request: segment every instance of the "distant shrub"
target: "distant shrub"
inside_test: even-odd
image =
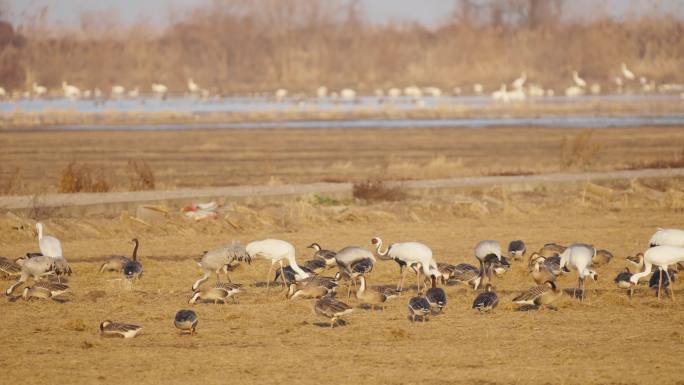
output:
[[[359,199],[369,201],[397,201],[405,199],[407,195],[403,188],[397,186],[393,187],[387,185],[385,182],[377,180],[367,180],[353,185],[353,197]]]
[[[76,162],[70,162],[65,169],[61,172],[58,190],[61,193],[92,192],[107,192],[111,190],[111,187],[108,181],[103,178],[103,172],[100,168],[94,172],[89,166],[80,164]]]
[[[574,167],[578,167],[582,168],[590,166],[598,160],[602,146],[601,144],[591,142],[593,134],[593,130],[584,130],[572,138],[564,137],[561,148],[561,168],[565,169]]]
[[[340,205],[341,203],[340,201],[334,198],[328,196],[320,195],[316,195],[318,194],[314,195],[313,200],[314,204],[319,205],[329,206]]]
[[[152,170],[146,161],[141,159],[128,160],[129,182],[130,190],[153,190],[155,187],[155,178]]]

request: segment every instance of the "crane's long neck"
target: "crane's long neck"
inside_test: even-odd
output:
[[[432,288],[436,288],[436,279],[435,275],[431,275],[431,282]]]
[[[43,237],[43,230],[42,225],[38,226],[37,225],[38,231],[38,238],[40,241]]]
[[[289,264],[296,273],[302,277],[305,278],[309,276],[310,275],[299,267],[294,256],[290,256],[286,259],[288,259]]]
[[[382,242],[383,244],[382,240],[378,239],[378,241],[376,245],[376,253],[380,256],[387,256],[387,255],[389,251],[389,247],[386,248],[384,252],[382,250],[381,252]]]
[[[139,244],[138,240],[137,239],[133,241],[134,243],[134,247],[132,255],[132,260],[135,261],[137,260],[137,255]]]
[[[358,291],[360,292],[358,293],[362,293],[365,292],[366,288],[366,284],[365,277],[361,276],[359,277],[360,281],[360,285]]]

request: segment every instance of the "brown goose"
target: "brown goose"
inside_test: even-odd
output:
[[[0,257],[0,276],[4,279],[10,279],[13,277],[19,276],[21,272],[21,266],[14,262],[3,257]]]
[[[375,307],[379,305],[382,310],[382,304],[386,302],[389,299],[395,296],[397,292],[393,295],[388,292],[385,287],[375,288],[370,288],[366,286],[366,279],[363,275],[359,277],[360,284],[358,289],[356,292],[356,297],[360,303],[369,305],[371,306],[371,310],[375,310]]]
[[[540,257],[535,260],[531,273],[533,279],[538,286],[548,281],[555,281],[556,277],[554,273],[547,269],[546,265],[544,265],[545,259],[544,257]]]
[[[103,337],[108,337],[131,338],[137,336],[142,329],[142,327],[136,325],[130,324],[113,322],[109,320],[104,320],[100,325],[100,335]]]
[[[558,289],[556,285],[553,281],[547,281],[545,284],[536,286],[521,294],[513,299],[513,302],[519,305],[537,306],[541,309],[548,305],[562,296],[562,290]]]
[[[330,326],[332,329],[340,318],[353,312],[353,309],[348,305],[330,296],[326,296],[319,299],[314,302],[314,312],[319,315],[324,317],[330,319]]]
[[[30,301],[32,299],[51,299],[62,294],[66,293],[69,289],[67,285],[56,282],[46,281],[42,280],[34,283],[31,287],[25,287],[22,293],[22,298],[27,301]]]
[[[212,288],[196,290],[193,294],[189,301],[190,304],[194,304],[200,301],[218,303],[219,301],[225,304],[228,298],[232,298],[233,302],[237,302],[233,296],[241,291],[241,285],[233,283],[217,282]]]

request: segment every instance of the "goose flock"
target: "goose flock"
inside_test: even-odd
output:
[[[242,292],[244,285],[230,281],[228,273],[234,263],[249,263],[257,259],[272,261],[266,280],[267,292],[279,279],[287,290],[287,300],[311,299],[314,313],[328,320],[331,328],[344,323],[344,318],[355,310],[345,301],[351,298],[353,286],[357,303],[372,310],[384,309],[387,301],[395,300],[412,287],[404,288],[406,274],[415,274],[416,294],[407,300],[408,320],[425,322],[445,311],[447,304],[445,285],[462,284],[476,291],[482,289],[473,302],[472,309],[485,313],[494,310],[501,300],[495,289],[494,280],[502,278],[513,262],[524,264],[528,246],[521,240],[511,241],[504,256],[500,243],[494,240],[483,240],[476,244],[473,254],[478,264],[461,263],[457,265],[436,261],[430,248],[423,243],[414,241],[393,243],[383,248],[382,238],[371,238],[372,251],[359,246],[348,246],[336,251],[324,249],[317,242],[308,246],[314,250],[313,259],[300,265],[295,258],[295,247],[287,241],[275,239],[257,240],[244,245],[237,241],[205,251],[198,263],[203,275],[192,284],[188,304],[206,303],[215,304],[238,303],[236,295]],[[566,246],[550,242],[527,256],[527,271],[535,285],[510,300],[522,309],[547,309],[566,292],[583,302],[586,297],[585,280],[598,281],[598,268],[609,263],[614,256],[608,250],[598,250],[590,244],[577,243]],[[62,253],[61,242],[56,237],[44,234],[44,226],[40,222],[36,226],[40,252],[30,252],[14,261],[0,257],[0,275],[15,280],[4,292],[15,300],[21,298],[26,301],[57,300],[70,289],[64,280],[73,273]],[[684,229],[657,229],[644,252],[625,259],[629,265],[613,279],[618,289],[627,290],[630,300],[636,286],[656,268],[650,278],[649,287],[656,289],[659,301],[664,290],[674,302],[673,284],[684,257]],[[98,269],[99,273],[115,272],[129,283],[143,278],[143,266],[138,257],[139,240],[134,238],[131,256],[111,255]],[[399,282],[395,285],[370,285],[373,269],[378,260],[395,261],[399,268]],[[105,320],[98,325],[102,337],[132,338],[140,334],[142,327],[134,324]],[[199,319],[194,310],[180,309],[172,322],[181,334],[195,335]],[[577,286],[563,290],[558,285],[558,276],[574,272],[577,277]],[[336,289],[346,280],[348,296],[340,299]],[[12,296],[20,285],[26,285],[20,295]],[[217,280],[212,284],[206,283],[214,273]],[[327,271],[336,269],[334,276],[325,275]],[[275,266],[277,273],[271,282],[271,275]],[[222,271],[227,281],[220,281]]]

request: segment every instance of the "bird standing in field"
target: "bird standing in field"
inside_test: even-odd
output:
[[[329,319],[330,321],[330,327],[333,328],[340,318],[353,312],[353,309],[348,305],[330,296],[324,296],[314,302],[314,313]]]
[[[514,240],[509,243],[508,250],[508,256],[514,260],[521,260],[524,256],[526,251],[526,247],[525,243],[521,240]]]
[[[369,305],[371,306],[371,310],[375,310],[375,306],[380,306],[382,310],[382,305],[389,299],[396,295],[396,292],[390,293],[382,288],[368,287],[367,288],[365,276],[360,276],[359,279],[360,284],[358,289],[356,293],[356,297],[360,303]]]
[[[198,324],[198,317],[196,313],[192,310],[187,309],[183,309],[178,311],[175,316],[174,321],[174,326],[179,329],[180,335],[187,333],[193,336],[196,332],[196,328]]]
[[[419,293],[417,296],[411,298],[408,303],[409,316],[411,317],[412,322],[415,322],[417,316],[421,317],[421,318],[424,323],[427,319],[431,311],[431,306],[427,299]]]
[[[658,298],[660,301],[662,284],[663,280],[662,275],[664,269],[665,275],[669,274],[667,269],[669,265],[672,265],[684,261],[684,247],[667,246],[663,245],[650,248],[643,253],[643,260],[644,268],[641,272],[633,274],[629,281],[634,285],[638,284],[639,279],[650,274],[654,265],[660,268],[660,275],[658,290]],[[671,298],[674,302],[674,293],[672,292]],[[668,276],[668,281],[672,281],[670,276]]]
[[[578,271],[578,285],[575,291],[580,290],[580,300],[584,300],[586,296],[585,293],[584,282],[587,277],[591,278],[593,281],[597,281],[598,275],[594,270],[589,268],[596,253],[596,251],[593,246],[585,244],[577,243],[569,246],[566,250],[561,253],[561,261],[560,266],[565,268],[570,267]]]
[[[480,311],[481,312],[487,312],[492,310],[498,305],[499,301],[498,297],[495,291],[494,286],[488,283],[485,287],[485,291],[479,294],[475,299],[473,303],[472,308]]]
[[[55,266],[55,262],[53,258],[42,255],[31,258],[24,258],[17,260],[17,264],[22,267],[17,281],[6,290],[5,294],[9,296],[19,286],[25,283],[31,277],[35,282],[46,276],[54,273]]]
[[[390,244],[384,251],[381,251],[382,241],[379,237],[375,237],[370,241],[376,248],[377,255],[382,259],[392,259],[398,262],[401,261],[400,265],[402,268],[400,281],[397,287],[397,291],[401,291],[403,287],[404,275],[403,267],[406,266],[412,267],[416,265],[416,275],[418,291],[421,291],[421,272],[427,277],[438,272],[437,265],[433,258],[432,250],[424,244],[419,242],[406,242]]]
[[[325,261],[327,267],[331,267],[336,265],[335,257],[337,253],[331,250],[323,249],[321,247],[318,243],[313,243],[307,247],[315,250],[313,258],[318,259]]]
[[[124,278],[129,279],[141,279],[143,272],[143,266],[137,258],[137,255],[139,244],[137,237],[132,240],[134,247],[132,255],[131,260],[124,264],[122,271]]]
[[[42,255],[52,258],[54,262],[53,273],[61,280],[61,275],[72,275],[72,269],[64,257],[62,251],[61,242],[55,237],[48,235],[43,235],[43,229],[44,227],[42,223],[37,223],[36,228],[38,232],[38,236],[40,252]]]
[[[431,288],[428,289],[425,294],[425,297],[434,313],[436,314],[441,313],[446,306],[447,302],[447,297],[445,291],[441,288],[436,287],[436,278],[433,274],[431,277]]]
[[[258,258],[266,259],[271,261],[271,266],[266,276],[267,290],[270,290],[269,279],[270,275],[273,268],[276,263],[280,263],[281,275],[286,285],[283,269],[283,260],[287,260],[289,264],[295,272],[295,279],[300,280],[308,277],[310,274],[301,269],[297,263],[295,257],[295,249],[293,245],[283,240],[271,239],[264,239],[266,240],[254,241],[248,244],[245,249],[247,254],[253,259]]]
[[[238,241],[234,241],[229,245],[222,245],[213,249],[204,252],[198,264],[203,273],[202,277],[193,283],[192,288],[193,291],[198,290],[200,285],[209,279],[212,273],[216,274],[216,281],[220,282],[219,273],[223,271],[229,283],[231,281],[228,275],[227,266],[234,261],[244,261],[251,264],[251,258],[244,247]]]

